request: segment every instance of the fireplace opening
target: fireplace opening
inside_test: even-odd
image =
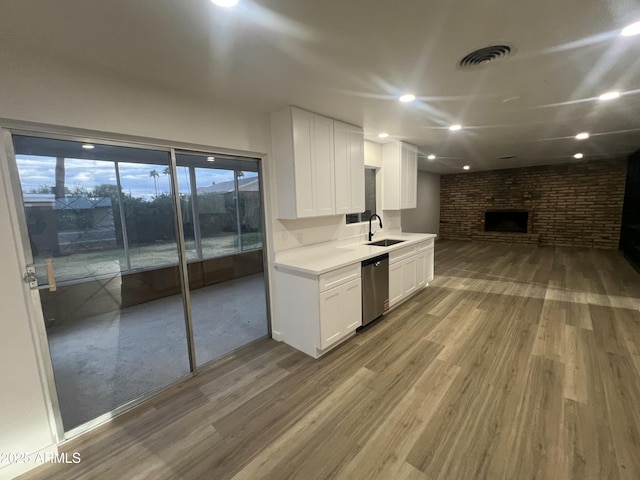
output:
[[[485,212],[485,232],[504,232],[527,233],[528,227],[528,218],[529,212],[521,210],[493,210]]]

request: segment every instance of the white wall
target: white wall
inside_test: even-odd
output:
[[[406,232],[423,233],[439,233],[440,212],[440,175],[419,170],[417,182],[417,208],[413,209],[403,210],[401,216],[401,220],[402,230]]]
[[[0,118],[35,122],[166,140],[199,144],[243,151],[268,153],[270,149],[270,132],[268,115],[215,104],[203,100],[181,96],[171,91],[166,91],[126,82],[41,57],[15,55],[0,48]]]

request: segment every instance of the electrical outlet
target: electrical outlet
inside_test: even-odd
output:
[[[302,233],[298,233],[297,235],[297,239],[299,243],[303,243],[303,235]]]

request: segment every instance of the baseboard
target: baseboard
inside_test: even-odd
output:
[[[272,331],[271,335],[273,339],[279,342],[281,342],[283,341],[283,337],[281,333],[276,331]]]

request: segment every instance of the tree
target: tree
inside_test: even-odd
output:
[[[60,199],[65,197],[65,157],[56,157],[55,176],[55,186],[53,190],[56,199]]]
[[[159,173],[157,170],[154,169],[149,172],[150,177],[152,177],[154,181],[155,191],[155,195],[157,198],[158,194],[158,178],[160,174]]]

